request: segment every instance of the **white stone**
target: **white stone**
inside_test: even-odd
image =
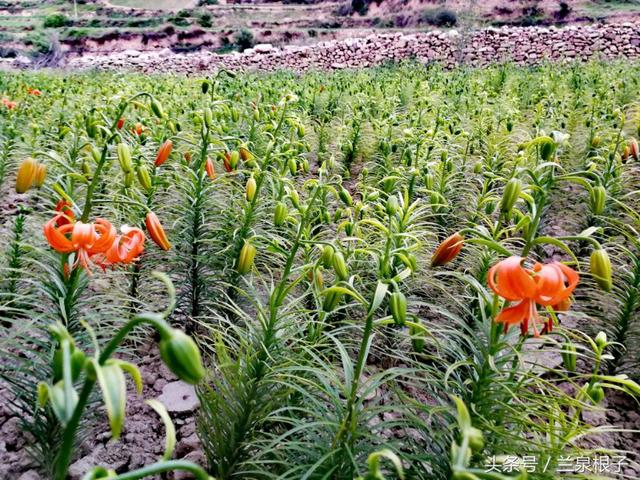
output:
[[[182,381],[176,381],[166,384],[163,389],[162,393],[157,399],[165,406],[168,412],[173,413],[177,413],[192,412],[200,405],[194,387]]]

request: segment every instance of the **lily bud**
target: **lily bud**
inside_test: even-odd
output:
[[[135,177],[133,171],[129,171],[124,174],[124,185],[126,188],[130,188],[133,184]]]
[[[388,197],[386,205],[386,211],[387,215],[392,216],[396,213],[399,207],[397,196],[393,195]]]
[[[128,145],[124,143],[119,143],[116,148],[118,160],[121,167],[122,171],[126,174],[132,171],[132,163],[130,150]]]
[[[332,268],[333,264],[334,249],[330,246],[326,244],[323,248],[322,253],[320,259],[321,263],[326,267],[324,268]]]
[[[168,158],[172,150],[173,146],[173,142],[170,140],[166,140],[161,146],[158,151],[157,156],[155,162],[155,166],[158,167],[162,165]]]
[[[593,251],[590,257],[590,271],[594,279],[601,289],[607,292],[610,292],[612,288],[612,268],[609,256],[605,249],[598,249]]]
[[[299,194],[295,188],[293,188],[289,191],[288,195],[292,203],[295,208],[299,208],[300,204]]]
[[[37,166],[37,162],[32,158],[29,157],[22,161],[18,170],[16,181],[16,193],[25,193],[32,185],[35,179],[36,170]]]
[[[209,158],[207,157],[205,164],[205,170],[208,176],[211,180],[215,180],[216,176],[215,167],[213,161]]]
[[[567,297],[567,298],[562,300],[556,304],[552,305],[553,310],[556,312],[567,312],[570,308],[573,302],[572,301],[571,297]]]
[[[431,266],[435,267],[443,265],[453,260],[460,252],[464,244],[464,237],[456,232],[440,243],[432,256],[431,262]]]
[[[85,365],[86,357],[83,351],[77,348],[72,344],[70,347],[70,368],[72,381],[76,381],[79,377]],[[53,381],[55,383],[63,379],[64,367],[63,352],[61,348],[59,348],[54,352],[53,361]]]
[[[353,201],[351,195],[348,191],[348,190],[343,187],[342,187],[339,192],[339,198],[349,207],[353,206]]]
[[[482,450],[484,447],[484,442],[483,435],[482,431],[475,427],[471,427],[465,431],[467,435],[469,440],[469,445],[471,449],[477,452]]]
[[[116,128],[119,130],[121,130],[123,127],[125,122],[124,118],[119,118],[118,122],[117,120]]]
[[[312,275],[312,280],[315,284],[318,289],[322,291],[324,284],[324,278],[320,268],[318,268],[313,270]]]
[[[340,251],[334,251],[332,259],[332,264],[335,272],[337,276],[340,280],[347,280],[348,276],[348,271],[346,263],[344,257]]]
[[[424,180],[425,186],[428,190],[433,190],[435,182],[435,179],[433,174],[429,173],[424,176]]]
[[[622,151],[621,156],[621,160],[624,162],[629,158],[630,154],[630,148],[629,146],[625,146]]]
[[[602,331],[600,331],[597,335],[595,339],[595,342],[599,349],[601,350],[605,348],[607,346],[608,342],[606,333]]]
[[[145,222],[147,230],[150,236],[157,246],[162,249],[166,251],[170,249],[171,245],[168,240],[164,230],[157,216],[154,212],[149,212],[146,217]]]
[[[540,156],[544,161],[548,161],[552,157],[556,150],[556,144],[554,140],[548,137],[541,143],[540,148]]]
[[[637,140],[635,138],[631,138],[629,141],[629,146],[628,144],[629,152],[629,156],[633,157],[636,161],[640,159],[640,153]]]
[[[239,154],[242,160],[245,161],[249,161],[253,159],[254,157],[252,153],[246,148],[241,146],[240,148],[239,146]]]
[[[213,114],[211,109],[209,108],[205,108],[204,113],[204,122],[207,127],[208,128],[212,128],[211,127],[213,123]]]
[[[154,98],[151,102],[150,106],[152,111],[156,116],[157,118],[162,119],[164,116],[164,112],[161,104]]]
[[[517,201],[519,197],[522,187],[521,181],[516,178],[511,178],[507,183],[504,190],[500,206],[500,211],[505,214],[511,212]]]
[[[587,387],[586,393],[596,405],[600,403],[605,397],[604,390],[599,382],[596,382],[591,385]]]
[[[148,170],[145,165],[140,165],[137,169],[137,176],[140,184],[147,192],[151,190],[152,184],[151,178]]]
[[[604,211],[607,196],[607,192],[603,186],[599,185],[592,188],[589,193],[589,203],[591,211],[595,215],[601,215]]]
[[[401,326],[405,324],[407,312],[407,301],[405,296],[402,292],[396,291],[391,294],[389,302],[389,305],[395,324]]]
[[[294,158],[289,158],[288,163],[288,168],[291,175],[294,176],[297,174],[297,164]]]
[[[329,313],[333,311],[336,308],[342,297],[342,294],[335,290],[329,290],[324,294],[324,298],[322,307],[324,312]]]
[[[196,384],[200,382],[205,375],[205,371],[202,365],[199,349],[193,339],[180,330],[176,329],[171,329],[171,333],[167,338],[161,339],[159,346],[160,354],[163,361],[172,372],[180,379],[191,384]]]
[[[245,240],[244,244],[240,252],[237,263],[237,270],[239,274],[243,275],[249,272],[254,262],[254,259],[257,252],[256,248],[249,241]]]
[[[571,372],[575,372],[576,368],[577,359],[577,355],[575,346],[571,342],[567,342],[562,346],[562,350],[561,354],[563,362],[565,369]]]
[[[38,188],[42,187],[45,181],[47,170],[46,165],[39,163],[38,163],[36,167],[33,183],[33,185],[37,187]]]
[[[247,201],[251,202],[254,198],[256,193],[257,187],[256,181],[254,177],[250,177],[247,181],[245,189]]]
[[[232,170],[235,170],[237,167],[240,159],[240,155],[238,151],[233,151],[230,153],[229,162],[230,166]]]
[[[287,208],[285,202],[277,202],[274,213],[274,225],[278,227],[283,225],[286,219],[287,213]]]

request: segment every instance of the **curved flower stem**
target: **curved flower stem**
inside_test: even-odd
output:
[[[155,274],[167,285],[169,298],[169,306],[163,313],[146,313],[138,315],[124,325],[114,336],[100,353],[98,357],[98,365],[104,365],[129,333],[137,326],[146,323],[152,325],[159,333],[161,338],[165,338],[171,335],[171,328],[165,319],[175,306],[175,292],[167,277],[160,274]],[[65,427],[60,451],[55,461],[54,480],[65,480],[73,451],[77,429],[92,391],[97,379],[93,376],[86,375],[85,380],[72,416]]]
[[[58,456],[56,459],[54,474],[54,480],[65,480],[75,441],[76,431],[78,427],[91,393],[96,382],[96,378],[87,376],[85,380],[72,416],[66,426],[63,435],[63,442]],[[169,327],[165,321],[163,316],[159,314],[144,314],[136,317],[122,327],[111,340],[100,354],[98,362],[101,366],[107,361],[130,331],[140,324],[147,323],[155,327],[159,332],[161,337],[168,335]]]

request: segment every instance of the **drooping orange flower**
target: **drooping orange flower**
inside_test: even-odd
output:
[[[101,261],[92,261],[93,255],[103,254],[113,245],[116,235],[116,229],[106,219],[98,218],[94,223],[87,223],[81,222],[60,224],[67,216],[63,213],[59,213],[44,225],[44,234],[51,247],[60,253],[70,253],[75,252],[76,257],[72,268],[76,268],[79,264],[89,272],[93,263],[103,266]]]
[[[230,162],[231,162],[231,153],[227,151],[227,152],[224,153],[223,158],[223,165],[225,169],[228,173],[233,171],[233,169]]]
[[[9,99],[5,97],[3,98],[2,99],[2,103],[8,110],[12,110],[16,108],[17,104],[17,102],[9,100]]]
[[[567,302],[579,281],[579,275],[571,268],[559,262],[554,262],[547,264],[536,263],[532,269],[528,269],[523,266],[525,259],[518,256],[512,256],[498,263],[489,270],[488,277],[488,284],[493,291],[506,300],[517,303],[502,310],[496,318],[496,322],[505,324],[505,331],[512,325],[520,324],[521,330],[523,335],[527,333],[531,323],[536,337],[540,334],[537,327],[537,323],[540,319],[537,310],[537,304],[544,306],[557,306],[561,308],[568,307]],[[551,319],[547,319],[543,333],[551,330],[553,325]]]
[[[36,89],[28,88],[27,91],[30,94],[36,96],[41,96],[42,94],[42,92],[38,89]]]
[[[154,212],[149,212],[146,217],[145,222],[148,233],[151,238],[159,247],[165,251],[170,249],[171,245],[169,242],[165,232],[157,216]]]
[[[173,146],[173,142],[170,140],[166,140],[161,146],[158,151],[157,156],[155,162],[155,166],[158,167],[162,165],[168,158],[172,150]]]
[[[454,259],[460,252],[464,244],[464,238],[461,234],[456,232],[447,238],[440,244],[432,255],[431,266],[434,267],[443,265]]]
[[[107,264],[115,264],[119,263],[128,264],[137,259],[144,250],[145,235],[141,229],[135,227],[121,226],[122,235],[117,235],[114,241],[105,254]]]
[[[132,133],[137,134],[135,135],[139,136],[143,133],[144,129],[143,125],[139,122],[134,125],[136,126],[132,128]]]
[[[215,167],[212,160],[209,158],[207,158],[205,164],[205,169],[207,174],[211,180],[215,180],[216,176]]]

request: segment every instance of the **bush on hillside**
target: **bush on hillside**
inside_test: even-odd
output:
[[[66,26],[71,23],[69,19],[64,15],[62,14],[53,14],[48,16],[44,18],[43,27],[46,28],[61,28]]]

